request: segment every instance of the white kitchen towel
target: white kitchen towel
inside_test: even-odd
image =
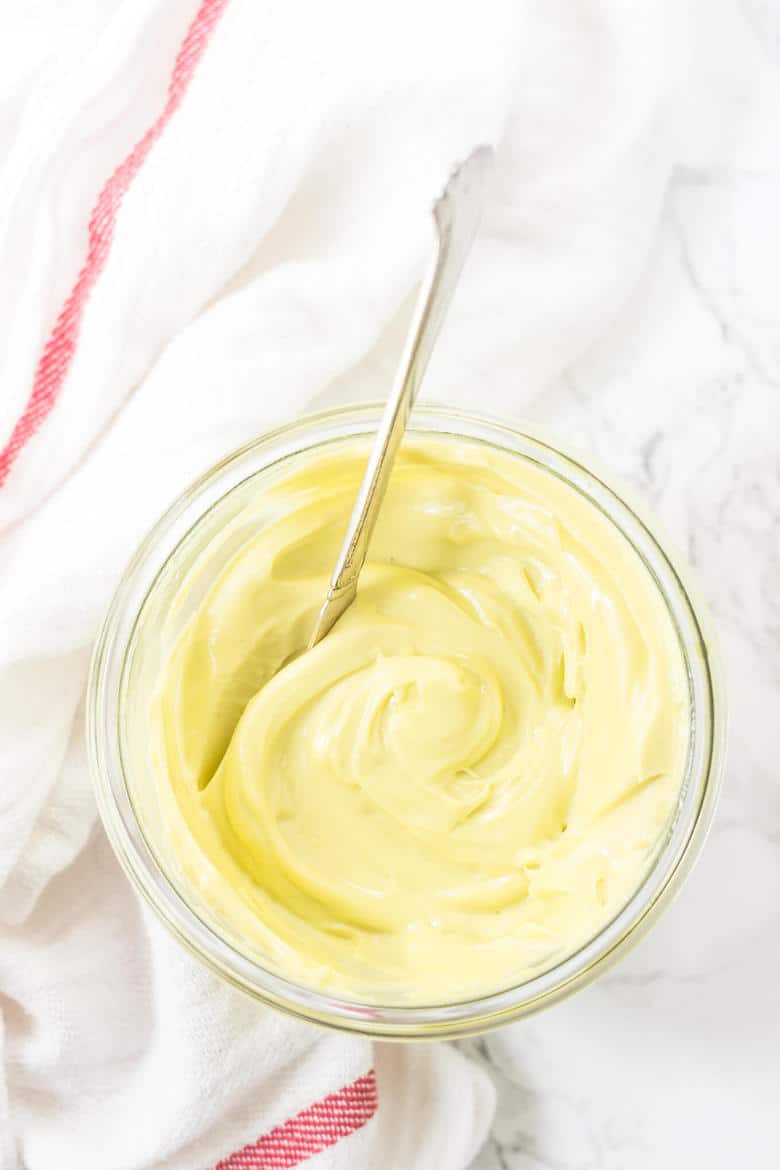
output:
[[[447,1045],[389,1047],[322,1032],[262,1009],[199,967],[143,912],[119,871],[97,822],[85,765],[83,696],[91,642],[124,562],[162,508],[209,462],[316,399],[383,394],[392,353],[430,244],[429,206],[452,165],[481,140],[498,145],[497,163],[484,225],[426,383],[425,394],[471,407],[519,410],[596,339],[641,274],[671,171],[731,149],[762,73],[749,33],[727,0],[484,0],[478,5],[426,0],[373,4],[333,0],[39,0],[5,13],[0,52],[0,854],[1,1153],[3,1170],[235,1170],[363,1166],[373,1170],[462,1170],[484,1137],[492,1112],[492,1089],[480,1071]]]

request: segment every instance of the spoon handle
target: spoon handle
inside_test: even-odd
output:
[[[309,645],[310,649],[325,636],[355,598],[359,575],[365,561],[370,540],[407,422],[435,343],[478,226],[482,209],[484,183],[494,151],[485,145],[478,147],[465,161],[454,169],[444,190],[432,207],[436,228],[436,250],[420,291],[402,357],[355,503],[347,531]]]

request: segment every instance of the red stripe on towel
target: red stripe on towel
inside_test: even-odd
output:
[[[168,86],[166,102],[161,113],[106,182],[99,194],[89,220],[87,255],[76,281],[62,308],[45,345],[34,376],[32,389],[25,409],[0,456],[0,486],[4,483],[22,449],[38,430],[55,404],[74,356],[85,305],[107,259],[121,202],[131,183],[181,102],[227,0],[203,0],[178,51]]]
[[[305,1109],[286,1122],[219,1162],[213,1170],[288,1170],[364,1126],[375,1114],[377,1107],[376,1071],[372,1070],[337,1092],[331,1094]]]

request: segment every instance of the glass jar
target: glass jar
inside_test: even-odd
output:
[[[152,687],[171,642],[161,631],[184,622],[232,551],[251,534],[235,524],[230,545],[219,544],[219,563],[210,565],[206,550],[213,536],[237,516],[287,460],[375,433],[381,407],[360,406],[311,415],[257,439],[221,461],[184,492],[149,533],[125,571],[107,613],[95,649],[88,688],[87,721],[88,748],[99,810],[112,845],[129,878],[167,927],[203,962],[257,999],[304,1019],[336,1028],[389,1038],[451,1037],[492,1028],[552,1003],[599,975],[645,932],[680,886],[699,851],[713,814],[722,771],[725,733],[725,713],[716,641],[704,606],[640,514],[577,457],[516,425],[439,407],[416,408],[409,430],[417,435],[464,438],[520,456],[565,481],[611,520],[638,554],[655,581],[678,635],[687,671],[691,731],[686,770],[676,809],[639,886],[617,915],[579,949],[554,966],[501,991],[461,1001],[410,1005],[365,1003],[294,983],[249,954],[184,882],[165,844],[164,824],[148,759],[144,729]],[[198,568],[182,612],[171,614],[172,597],[197,560]],[[257,530],[257,509],[251,513],[252,532]]]

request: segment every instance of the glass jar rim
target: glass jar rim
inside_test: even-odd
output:
[[[475,440],[526,458],[570,484],[611,520],[636,551],[653,578],[677,631],[687,670],[691,703],[691,743],[678,807],[655,858],[629,900],[605,926],[561,962],[508,988],[452,1003],[384,1006],[329,994],[289,980],[236,949],[193,909],[158,859],[137,818],[121,749],[122,684],[137,619],[158,577],[184,538],[211,508],[242,483],[283,460],[321,447],[326,443],[373,434],[382,406],[368,403],[310,414],[257,438],[217,462],[179,496],[148,533],[124,571],[108,609],[94,649],[87,694],[87,744],[98,809],[116,855],[133,884],[172,933],[205,964],[254,997],[299,1018],[339,1029],[388,1038],[450,1037],[488,1029],[548,1005],[591,980],[641,937],[678,889],[699,852],[711,820],[721,780],[725,740],[725,706],[717,642],[706,608],[690,581],[657,538],[639,508],[572,452],[528,426],[440,406],[416,407],[408,429],[412,434]]]

